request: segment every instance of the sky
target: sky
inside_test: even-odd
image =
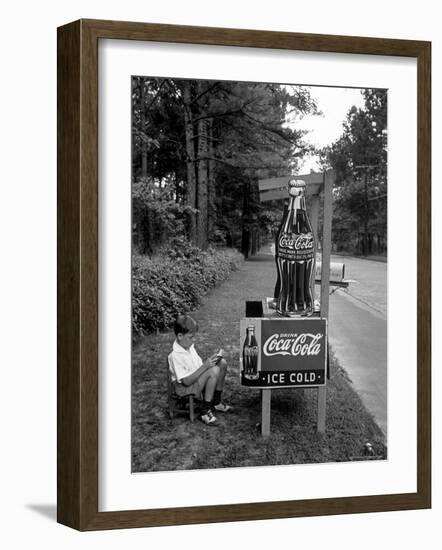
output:
[[[309,132],[304,139],[308,142],[321,147],[329,145],[335,141],[341,136],[343,127],[342,126],[348,111],[354,105],[357,107],[363,107],[363,97],[361,93],[361,89],[349,88],[328,87],[310,86],[311,95],[317,102],[318,108],[324,115],[318,116],[307,115],[293,122],[295,128],[309,130]],[[316,156],[310,156],[305,158],[300,168],[300,173],[308,173],[312,170],[316,171],[320,169],[317,163],[318,160]]]

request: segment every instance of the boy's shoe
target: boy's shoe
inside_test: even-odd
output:
[[[202,422],[203,422],[207,425],[212,425],[216,423],[216,418],[214,414],[213,414],[211,410],[210,410],[203,414],[202,414],[200,418]]]
[[[221,402],[216,405],[213,406],[216,411],[221,412],[227,412],[233,408],[231,406]]]

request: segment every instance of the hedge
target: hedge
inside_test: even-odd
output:
[[[144,334],[170,327],[177,315],[194,310],[201,302],[202,297],[211,289],[227,278],[231,272],[239,269],[244,257],[237,251],[233,249],[226,249],[210,248],[204,251],[192,245],[183,238],[176,238],[152,258],[136,254],[133,258],[132,273],[132,319],[133,337],[136,338]]]

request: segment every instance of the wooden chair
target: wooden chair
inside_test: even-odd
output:
[[[169,413],[170,418],[173,419],[175,413],[184,413],[189,414],[191,422],[194,422],[195,416],[195,409],[194,396],[192,395],[182,397],[177,395],[174,390],[174,385],[172,381],[171,374],[171,368],[168,357],[166,364],[167,376],[168,407]],[[186,407],[185,405],[189,405]]]

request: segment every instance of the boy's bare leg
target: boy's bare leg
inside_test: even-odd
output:
[[[225,359],[221,359],[217,364],[219,368],[219,375],[217,380],[216,387],[215,389],[221,391],[223,390],[224,381],[226,376],[227,370],[227,363]]]
[[[204,400],[207,402],[211,402],[213,398],[216,387],[217,389],[217,384],[220,373],[220,368],[216,365],[205,371],[199,378],[200,387],[204,388]]]
[[[222,393],[225,379],[227,371],[227,362],[223,359],[218,362],[218,364],[220,373],[217,382],[214,394],[213,405],[215,410],[221,412],[227,412],[233,408],[229,405],[222,402]]]

